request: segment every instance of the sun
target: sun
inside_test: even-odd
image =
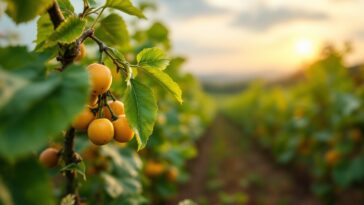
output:
[[[300,39],[296,41],[295,46],[295,51],[299,57],[300,56],[302,58],[308,58],[313,57],[314,53],[314,45],[313,41],[312,41],[308,39]]]

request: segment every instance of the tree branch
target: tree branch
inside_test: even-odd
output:
[[[75,153],[74,148],[75,129],[70,127],[66,133],[64,141],[64,148],[63,159],[65,162],[66,166],[73,163],[78,163],[78,160]],[[65,173],[67,181],[66,188],[66,195],[71,194],[75,196],[75,205],[79,205],[80,203],[80,198],[78,193],[78,189],[76,177],[76,173],[75,172],[70,170],[66,170]]]
[[[53,4],[47,11],[53,24],[55,30],[65,19],[61,10],[57,2],[55,0]]]
[[[67,130],[65,135],[63,151],[63,159],[66,166],[73,163],[78,163],[79,161],[74,150],[74,145],[75,131],[72,127]],[[65,195],[71,194],[75,196],[75,205],[80,205],[80,200],[75,172],[70,170],[65,170],[66,180],[66,191]],[[47,11],[49,15],[55,30],[65,19],[61,10],[56,0],[54,0],[53,4]],[[65,49],[66,51],[63,56],[60,56],[60,61],[62,64],[62,68],[64,68],[68,65],[74,61],[75,55],[70,55],[74,58],[69,58],[70,53],[75,52],[73,47],[73,52],[71,46],[72,45],[60,46],[61,49]],[[79,43],[77,43],[77,52],[79,49]]]

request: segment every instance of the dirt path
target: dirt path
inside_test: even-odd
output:
[[[197,202],[201,205],[245,205],[316,205],[320,203],[307,192],[295,179],[288,171],[278,167],[260,151],[256,148],[247,137],[243,136],[239,128],[232,124],[222,116],[218,116],[202,140],[199,145],[199,156],[191,162],[189,168],[191,176],[190,181],[181,187],[179,195],[172,201],[167,204],[173,205],[184,199],[191,199]]]

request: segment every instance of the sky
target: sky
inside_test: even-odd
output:
[[[176,53],[188,54],[189,60],[186,69],[201,75],[222,75],[227,73],[235,75],[272,77],[293,72],[301,67],[304,63],[312,61],[313,57],[318,54],[321,48],[328,43],[333,43],[340,46],[346,41],[351,41],[353,45],[353,52],[348,58],[348,64],[355,64],[364,61],[364,0],[229,0],[160,0],[161,6],[159,14],[161,19],[165,20],[171,28]]]
[[[186,56],[188,60],[184,69],[200,76],[220,76],[225,75],[237,78],[264,77],[269,78],[278,77],[296,71],[305,63],[312,61],[323,45],[330,43],[340,46],[346,41],[352,42],[354,50],[347,60],[348,64],[356,64],[364,61],[364,0],[226,0],[158,0],[159,10],[155,13],[146,16],[151,20],[160,20],[168,25],[171,30],[171,38],[173,42],[173,53]],[[21,35],[21,41],[30,44],[35,37],[34,22],[23,24],[17,29],[3,14],[0,18],[0,31],[19,31]]]

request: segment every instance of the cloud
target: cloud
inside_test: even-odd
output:
[[[207,56],[221,54],[227,54],[232,53],[237,51],[233,48],[221,46],[213,45],[214,46],[208,45],[204,45],[197,42],[195,42],[191,40],[181,40],[176,42],[175,41],[175,46],[179,48],[177,49],[183,53],[187,53],[190,55],[202,55]]]
[[[258,7],[249,11],[244,11],[234,20],[233,25],[235,26],[244,27],[251,30],[258,31],[262,31],[267,30],[277,25],[288,22],[300,20],[314,21],[318,21],[325,20],[329,18],[325,13],[310,11],[301,10],[288,8],[269,8],[264,6],[262,7]]]
[[[178,18],[191,18],[199,16],[213,15],[218,14],[225,12],[225,10],[221,8],[216,7],[209,4],[203,0],[160,0],[161,5],[166,7],[169,10],[167,11],[171,14],[169,16],[173,18],[173,17]]]

